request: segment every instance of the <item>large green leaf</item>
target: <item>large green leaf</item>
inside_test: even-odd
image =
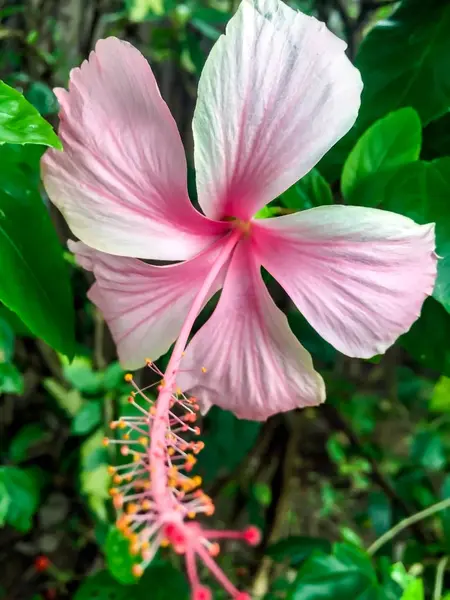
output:
[[[450,102],[450,4],[441,0],[404,0],[388,20],[379,22],[367,36],[361,45],[356,60],[356,65],[362,72],[364,84],[361,109],[359,119],[360,127],[365,127],[391,111],[404,106],[411,106],[415,108],[425,124],[447,112]]]
[[[32,523],[31,519],[38,507],[39,497],[39,489],[35,478],[28,472],[19,468],[10,466],[0,467],[0,492],[6,493],[8,499],[7,510],[3,510],[3,520],[5,521],[20,531],[25,532],[30,530]],[[3,499],[1,507],[7,506]]]
[[[151,564],[146,570],[137,587],[136,600],[149,600],[149,590],[152,590],[151,595],[151,600],[188,600],[189,594],[189,588],[185,577],[181,571],[168,564]]]
[[[411,108],[402,108],[375,122],[360,138],[350,154],[344,166],[341,182],[343,196],[348,197],[359,181],[372,174],[415,161],[419,158],[421,143],[421,123],[417,113]]]
[[[332,193],[329,185],[317,169],[313,169],[300,180],[285,192],[281,195],[281,202],[286,208],[296,210],[302,210],[311,208],[322,205],[329,205],[333,203]]]
[[[121,586],[107,571],[101,571],[87,578],[78,589],[74,596],[74,600],[129,600],[131,597],[129,588],[125,586]]]
[[[364,85],[361,108],[356,125],[324,158],[320,164],[321,171],[330,181],[338,178],[345,160],[358,137],[376,120],[401,107],[411,106],[417,111],[424,125],[447,112],[450,104],[450,37],[447,33],[450,29],[450,3],[440,0],[404,0],[399,7],[388,19],[380,21],[368,34],[361,45],[356,60],[356,66],[360,69]]]
[[[4,172],[0,177],[0,184],[7,180],[11,194],[0,192],[0,254],[2,258],[0,270],[0,300],[10,309],[14,311],[33,333],[40,337],[57,350],[71,357],[74,349],[74,311],[67,267],[64,261],[61,248],[47,210],[39,195],[30,189],[24,189],[16,178],[7,178]]]
[[[441,373],[450,377],[450,354],[449,350],[450,330],[450,315],[437,301],[432,298],[428,298],[424,304],[421,316],[413,325],[409,332],[408,332],[400,338],[400,343],[411,355],[420,364],[425,367]]]
[[[278,541],[267,548],[266,552],[274,561],[281,562],[287,562],[295,566],[301,563],[311,555],[315,551],[319,550],[325,553],[331,551],[331,544],[327,539],[302,536],[292,536]]]
[[[424,600],[425,597],[423,580],[419,579],[414,579],[409,583],[402,596],[400,600]]]
[[[187,600],[189,593],[186,579],[180,571],[168,564],[151,564],[146,570],[142,578],[131,587],[119,584],[107,571],[101,571],[87,578],[78,589],[73,600]]]
[[[106,560],[108,568],[112,576],[118,581],[123,584],[132,584],[136,582],[136,578],[132,571],[133,566],[136,562],[135,558],[131,556],[129,549],[129,542],[117,528],[113,526],[110,530],[107,537],[105,548]]]
[[[23,144],[39,144],[62,149],[61,143],[49,123],[42,118],[37,110],[17,91],[4,83],[0,81],[0,144],[6,143]]]
[[[384,597],[381,587],[378,582],[375,571],[367,554],[362,550],[349,544],[342,543],[335,545],[333,554],[317,554],[309,558],[299,571],[292,590],[288,597],[289,600],[347,600],[351,598],[355,600],[380,600]]]
[[[448,155],[450,155],[450,112],[446,112],[448,113],[432,122],[423,130],[422,158],[429,160]]]

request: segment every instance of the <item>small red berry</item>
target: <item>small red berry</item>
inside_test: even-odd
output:
[[[35,558],[34,563],[35,570],[38,572],[45,572],[48,568],[50,564],[50,561],[48,557],[44,555],[40,555]]]

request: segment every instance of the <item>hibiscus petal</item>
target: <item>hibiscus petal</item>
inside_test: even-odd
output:
[[[150,66],[140,52],[129,44],[113,37],[98,42],[88,61],[71,72],[69,91],[55,90],[61,106],[59,132],[65,152],[47,151],[42,162],[42,176],[49,197],[62,212],[73,232],[91,247],[113,254],[146,258],[176,260],[190,257],[212,242],[210,237],[225,227],[210,221],[193,208],[187,194],[185,155],[175,123],[166,104],[161,97]]]
[[[316,405],[325,400],[325,388],[321,376],[314,370],[311,357],[294,336],[289,327],[285,316],[274,304],[262,280],[259,267],[251,254],[250,241],[238,243],[226,276],[223,291],[215,312],[191,341],[181,364],[183,371],[177,381],[181,388],[192,392],[198,397],[204,409],[215,404],[232,411],[240,418],[263,420],[274,414],[300,407]],[[206,372],[202,374],[201,367],[206,367]]]
[[[434,225],[418,225],[409,218],[389,212],[370,208],[339,206],[323,206],[292,215],[259,221],[254,224],[254,235],[258,254],[262,264],[280,283],[306,318],[321,336],[346,355],[365,358],[382,353],[402,334],[408,330],[419,315],[425,298],[432,293],[436,274],[436,265]]]
[[[82,243],[69,242],[69,248],[76,254],[77,262],[86,269],[93,271],[96,281],[89,292],[89,298],[101,311],[110,329],[117,347],[120,362],[125,368],[134,369],[143,366],[147,357],[155,360],[167,351],[178,336],[192,303],[221,248],[222,242],[218,242],[193,259],[178,264],[167,266],[153,266],[136,259],[118,257],[96,251]],[[223,273],[218,276],[211,289],[207,301],[221,287],[223,280]]]
[[[359,73],[351,64],[345,54],[346,45],[317,20],[295,11],[279,0],[243,0],[236,14],[229,22],[225,35],[220,38],[210,53],[200,79],[197,104],[193,125],[199,202],[204,212],[212,218],[235,217],[246,220],[259,209],[284,191],[310,170],[319,160],[353,125],[359,108],[362,85]]]

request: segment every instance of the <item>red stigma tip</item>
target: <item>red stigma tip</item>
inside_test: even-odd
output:
[[[252,546],[256,546],[260,543],[261,539],[261,533],[259,529],[255,526],[249,526],[244,530],[243,535],[244,540],[250,545]]]
[[[199,585],[193,591],[191,598],[191,600],[212,600],[212,594],[209,588],[208,587]]]

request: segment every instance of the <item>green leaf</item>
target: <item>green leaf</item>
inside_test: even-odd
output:
[[[0,303],[0,319],[6,322],[15,334],[23,337],[32,336],[30,331],[14,312],[10,311],[7,307]]]
[[[430,431],[419,431],[414,438],[411,449],[411,456],[412,460],[419,464],[425,469],[431,471],[440,471],[446,464],[446,453],[441,439],[438,433]]]
[[[415,579],[409,583],[402,596],[400,600],[425,600],[424,587],[423,580],[419,579]]]
[[[256,482],[252,487],[252,493],[254,497],[259,504],[264,507],[269,507],[272,501],[272,490],[270,486],[264,482]]]
[[[116,580],[123,584],[132,584],[136,582],[136,578],[131,571],[136,561],[131,555],[129,549],[129,542],[117,528],[113,526],[110,530],[107,537],[105,548],[106,563],[111,574]]]
[[[389,498],[382,491],[372,491],[369,496],[368,514],[373,528],[377,536],[381,535],[389,529],[392,525],[392,507]]]
[[[441,0],[404,0],[389,18],[381,20],[365,37],[359,49],[356,59],[356,65],[361,73],[364,84],[361,107],[356,125],[345,137],[329,151],[319,165],[321,171],[331,182],[338,178],[345,160],[357,139],[372,123],[398,108],[410,106],[417,111],[424,126],[447,112],[450,102],[450,37],[448,33],[450,26],[450,4]]]
[[[440,413],[441,412],[450,412],[450,378],[442,375],[434,387],[432,396],[430,402],[429,407],[431,411]]]
[[[27,459],[30,449],[47,437],[47,432],[42,427],[42,426],[36,423],[30,423],[32,424],[25,425],[14,437],[11,442],[8,453],[10,460],[17,463]]]
[[[39,489],[37,483],[36,478],[26,471],[12,466],[0,467],[0,489],[6,489],[6,495],[9,499],[8,509],[6,515],[6,522],[17,529],[22,532],[26,532],[30,530],[32,525],[32,517],[35,513],[38,507],[39,499]]]
[[[105,370],[103,374],[103,388],[107,391],[115,390],[124,383],[124,376],[125,372],[119,362],[116,361],[110,364]]]
[[[328,554],[331,550],[331,542],[322,538],[316,538],[304,536],[292,536],[278,541],[267,548],[266,553],[269,556],[276,562],[283,562],[285,561],[294,566],[301,564],[306,559],[315,551],[320,551]]]
[[[76,435],[84,435],[90,432],[95,427],[100,424],[102,417],[102,411],[100,403],[97,401],[85,401],[80,410],[76,415],[72,423],[71,431]]]
[[[58,113],[58,103],[56,98],[50,87],[44,83],[38,81],[36,82],[32,82],[25,94],[26,99],[37,109],[40,114],[44,116]]]
[[[189,591],[186,579],[180,571],[169,564],[156,564],[152,563],[146,570],[143,576],[138,582],[134,579],[135,585],[122,585],[106,571],[102,571],[87,578],[79,588],[74,596],[74,600],[151,600],[188,600]]]
[[[80,451],[81,458],[80,463],[80,485],[81,491],[87,498],[88,503],[91,509],[101,521],[107,521],[107,510],[106,506],[110,499],[108,492],[110,484],[110,476],[108,472],[107,461],[107,455],[102,445],[102,441],[104,437],[104,431],[99,429],[83,442]]]
[[[148,591],[152,589],[151,600],[186,600],[190,597],[189,588],[186,578],[180,570],[169,564],[151,564],[146,570],[137,587],[136,600],[149,600]]]
[[[38,194],[27,190],[20,194],[16,188],[14,197],[0,192],[0,255],[2,256],[0,286],[0,299],[7,307],[15,312],[34,333],[56,349],[70,357],[73,355],[74,341],[74,311],[67,267],[63,259],[62,250],[47,210]]]
[[[0,527],[2,527],[6,524],[8,511],[11,503],[11,499],[8,493],[8,490],[4,481],[0,477]]]
[[[429,160],[448,155],[450,155],[450,112],[447,112],[445,115],[429,123],[423,132],[422,154],[422,158]]]
[[[360,180],[372,174],[415,161],[419,158],[421,143],[421,124],[418,114],[411,108],[404,108],[391,113],[373,124],[360,138],[347,159],[344,166],[341,182],[342,194],[347,198]]]
[[[14,364],[10,363],[0,363],[0,393],[23,394],[24,386],[23,377]]]
[[[53,147],[58,149],[62,149],[61,143],[49,123],[42,118],[37,110],[17,91],[0,81],[0,144],[6,143],[23,144],[40,144]]]
[[[450,104],[450,37],[448,33],[450,26],[450,5],[440,0],[405,0],[387,21],[380,21],[368,34],[361,45],[355,62],[363,75],[364,86],[360,116],[360,122],[367,125],[391,111],[403,106],[412,106],[419,114],[423,123],[427,123],[447,112]]]
[[[448,350],[448,341],[450,338],[450,315],[439,303],[432,298],[428,298],[423,305],[421,317],[415,322],[409,332],[404,335],[400,338],[400,343],[413,357],[422,366],[444,374],[450,377],[450,354]]]
[[[74,600],[130,600],[130,591],[129,587],[119,585],[115,579],[106,571],[102,571],[89,577],[81,584],[74,596]]]
[[[281,195],[281,203],[287,208],[295,210],[303,210],[322,205],[329,205],[333,203],[332,193],[329,185],[316,168],[314,168],[294,185]]]
[[[80,410],[83,403],[83,399],[79,391],[75,389],[71,389],[69,390],[55,380],[48,378],[50,379],[45,379],[43,383],[45,388],[52,396],[63,410],[70,416],[74,417]]]
[[[311,556],[300,569],[291,592],[288,596],[288,600],[324,600],[329,598],[335,600],[346,600],[350,597],[356,600],[383,600],[382,591],[369,557],[363,550],[351,545],[343,543],[335,545],[331,555],[319,554]]]
[[[102,387],[102,378],[100,373],[93,371],[91,362],[87,358],[76,356],[70,364],[65,364],[63,368],[64,376],[71,385],[73,387],[81,392],[92,394],[98,393]]]
[[[202,437],[208,450],[200,454],[197,467],[199,472],[206,481],[211,481],[218,476],[228,473],[235,468],[246,455],[256,441],[261,425],[260,423],[238,419],[231,413],[214,406],[209,412],[205,420],[204,432]]]
[[[14,344],[15,338],[14,333],[9,323],[0,316],[0,363],[5,362],[11,361],[14,351]]]

